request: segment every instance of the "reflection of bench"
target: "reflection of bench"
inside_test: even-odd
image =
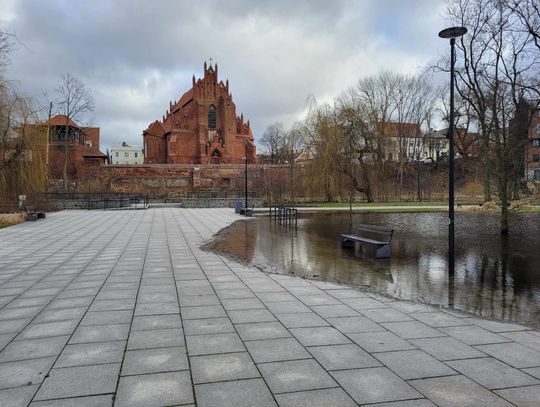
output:
[[[375,251],[374,257],[378,259],[385,258],[390,258],[391,252],[391,241],[393,233],[393,230],[377,226],[367,225],[362,224],[358,226],[355,234],[342,234],[341,239],[342,247],[353,247],[357,244],[365,244],[374,247]]]

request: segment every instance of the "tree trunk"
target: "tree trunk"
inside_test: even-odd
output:
[[[482,148],[481,155],[482,153],[483,173],[483,182],[484,198],[484,202],[491,201],[491,181],[489,153],[489,140],[486,134],[484,132],[484,136],[482,139]]]
[[[500,192],[499,192],[501,204],[501,222],[500,233],[505,236],[509,234],[509,210],[508,187],[508,179],[505,173],[504,175],[501,176],[500,187]]]
[[[63,174],[63,183],[64,191],[66,191],[67,193],[68,187],[68,176],[67,172],[68,168],[68,159],[69,137],[69,128],[67,123],[65,127],[64,142],[64,153]]]

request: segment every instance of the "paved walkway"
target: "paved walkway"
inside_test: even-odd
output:
[[[399,406],[539,406],[540,394],[540,333],[521,326],[483,320],[414,303],[395,301],[336,285],[265,273],[199,249],[199,245],[238,217],[229,209],[155,209],[124,211],[66,211],[49,215],[46,220],[0,229],[0,406],[118,406],[143,407],[183,405],[214,406],[352,406],[356,405]]]

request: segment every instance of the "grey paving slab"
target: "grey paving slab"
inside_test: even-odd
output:
[[[298,296],[299,300],[306,305],[310,306],[319,305],[338,305],[342,303],[335,298],[330,295],[326,294],[321,294],[319,295],[306,295]]]
[[[222,334],[217,334],[199,335],[187,336],[186,338],[188,353],[191,356],[224,353],[245,351],[246,350],[238,334],[234,333],[226,333]]]
[[[231,353],[190,357],[192,375],[194,384],[243,379],[261,377],[251,358],[247,352],[242,352],[238,353]]]
[[[265,303],[276,302],[284,302],[293,301],[296,299],[293,295],[288,292],[284,290],[283,291],[275,292],[266,292],[256,293],[257,297],[263,302]]]
[[[226,299],[222,301],[222,305],[227,311],[240,310],[258,309],[262,309],[266,308],[260,300],[256,298],[243,298],[241,299]]]
[[[57,357],[63,349],[69,338],[69,336],[59,336],[54,337],[16,341],[11,342],[0,354],[0,363],[30,359],[34,359],[48,357]]]
[[[349,334],[348,337],[365,350],[369,352],[379,352],[415,349],[415,346],[405,340],[394,334],[386,331],[387,332],[373,332]]]
[[[8,389],[0,390],[0,404],[3,407],[15,407],[28,406],[39,386],[37,385],[33,385],[29,386],[19,387]]]
[[[280,407],[297,407],[301,406],[320,407],[353,407],[357,405],[347,394],[343,389],[339,388],[329,388],[331,389],[304,391],[289,393],[277,394],[276,397]]]
[[[478,383],[489,389],[495,389],[540,384],[540,382],[529,375],[502,362],[493,358],[480,358],[478,359],[472,359],[451,361],[447,362],[449,366]]]
[[[363,350],[358,346],[354,344],[346,344],[344,345],[336,345],[309,347],[307,349],[322,366],[327,370],[337,370],[352,369],[370,367],[381,366],[380,362],[368,353]]]
[[[435,338],[413,339],[408,341],[438,359],[443,361],[446,360],[459,359],[476,358],[486,356],[486,355],[473,347],[465,344],[451,337],[438,337],[440,338]]]
[[[510,332],[500,333],[500,335],[511,340],[519,343],[523,345],[531,348],[537,351],[540,351],[540,337],[530,332],[526,331],[521,331],[519,332]]]
[[[26,329],[25,328],[17,338],[19,340],[40,338],[65,335],[69,335],[73,333],[79,322],[78,320],[68,320],[64,321],[60,321],[43,323],[30,324]]]
[[[279,322],[262,322],[260,323],[244,324],[240,324],[236,325],[236,329],[238,333],[243,341],[266,339],[270,339],[290,337],[291,335],[289,331]]]
[[[220,302],[218,298],[215,294],[206,294],[208,295],[187,296],[183,296],[179,298],[179,302],[180,306],[199,306],[214,305],[218,305]]]
[[[440,407],[455,406],[465,407],[474,406],[484,407],[499,406],[509,407],[511,404],[490,391],[471,380],[461,375],[455,376],[447,376],[443,377],[414,380],[409,382],[413,387],[423,394]]]
[[[403,313],[392,308],[373,308],[371,309],[362,309],[360,312],[367,317],[372,320],[379,323],[384,322],[391,322],[410,321],[414,320],[406,314]]]
[[[315,313],[301,313],[299,314],[276,314],[276,316],[283,325],[287,328],[315,327],[329,326],[329,323]]]
[[[534,377],[538,379],[540,379],[540,367],[536,367],[538,368],[531,368],[521,369],[521,370]]]
[[[358,369],[337,371],[331,373],[334,378],[353,399],[359,404],[363,404],[403,400],[421,398],[422,395],[400,378],[385,367],[376,367],[374,368]]]
[[[211,318],[222,317],[226,317],[225,311],[221,305],[207,305],[205,306],[189,306],[181,307],[181,315],[183,320],[192,319]]]
[[[509,342],[510,340],[501,336],[479,327],[475,326],[458,326],[456,327],[447,327],[439,328],[441,331],[469,345],[473,345],[490,344],[504,342]]]
[[[183,346],[185,345],[184,336],[182,329],[158,329],[154,330],[134,331],[130,334],[127,346],[127,350],[144,349]]]
[[[273,339],[250,341],[244,343],[256,363],[260,363],[282,361],[311,358],[311,356],[305,348],[294,338],[283,338],[279,339]]]
[[[116,389],[116,384],[120,368],[120,362],[113,364],[109,364],[52,369],[35,396],[35,400],[43,400],[103,394],[108,393],[113,393]]]
[[[134,375],[176,371],[189,369],[189,366],[185,347],[172,347],[168,348],[146,349],[126,351],[122,368],[121,375]]]
[[[513,342],[511,343],[505,343],[486,345],[476,346],[477,349],[494,357],[516,368],[524,368],[540,366],[540,352],[534,350],[518,343]]]
[[[182,322],[179,314],[174,314],[172,315],[163,315],[141,316],[137,316],[133,317],[131,329],[134,331],[142,330],[165,329],[171,329],[182,328]]]
[[[113,394],[108,395],[80,397],[61,399],[33,402],[30,405],[30,407],[112,407],[113,403]]]
[[[446,336],[446,334],[423,323],[418,321],[405,321],[403,322],[397,322],[381,323],[381,327],[382,326],[392,332],[404,339],[428,338]]]
[[[186,320],[184,324],[184,330],[186,335],[197,335],[219,333],[229,333],[236,332],[232,324],[228,318],[208,318],[206,319],[200,319]]]
[[[330,323],[342,333],[355,333],[372,332],[383,331],[387,330],[383,326],[379,324],[374,322],[368,318],[363,316],[352,316],[354,317],[327,318],[327,321]]]
[[[290,332],[305,346],[329,345],[350,343],[351,341],[345,336],[333,327],[311,327],[307,328],[298,328],[290,329]]]
[[[333,290],[331,289],[329,290],[325,290],[326,293],[338,299],[357,298],[367,298],[367,295],[357,290],[351,289],[337,289]]]
[[[0,364],[0,389],[41,383],[44,379],[47,373],[55,361],[54,357],[50,358],[44,358],[10,362]]]
[[[272,313],[266,309],[254,309],[252,310],[241,310],[229,311],[229,316],[232,322],[236,324],[244,323],[248,323],[265,322],[275,321],[276,319]]]
[[[464,319],[457,318],[446,313],[442,312],[419,312],[421,313],[416,313],[412,316],[416,319],[430,326],[435,327],[439,327],[460,326],[469,325],[470,323]]]
[[[348,317],[361,316],[361,314],[350,307],[346,305],[342,304],[333,304],[331,305],[314,305],[309,307],[314,311],[321,316],[325,318],[342,317]]]
[[[86,326],[79,326],[75,331],[69,342],[70,343],[85,343],[94,342],[126,340],[128,337],[130,325],[128,324],[110,324],[106,325]]]
[[[262,379],[249,379],[245,380],[231,381],[216,383],[212,383],[195,385],[195,392],[197,400],[198,407],[213,407],[217,406],[224,407],[275,407],[277,406],[268,388]]]
[[[258,365],[260,372],[273,393],[284,393],[288,392],[337,387],[337,383],[332,378],[318,363],[313,360],[298,360],[296,361],[290,361],[267,363]]]
[[[83,366],[87,365],[111,363],[118,362],[122,362],[126,341],[114,341],[110,342],[103,342],[67,345],[60,355],[54,366],[56,368],[60,367]]]
[[[520,407],[531,407],[538,406],[540,399],[540,384],[535,386],[519,387],[510,389],[496,390],[495,393],[517,406]]]
[[[445,364],[424,352],[420,350],[410,350],[406,351],[398,351],[377,353],[373,356],[402,378],[406,380],[431,377],[443,376],[457,374],[457,372],[450,368]]]
[[[122,324],[127,324],[131,323],[133,314],[132,310],[120,310],[116,311],[111,311],[89,312],[85,315],[80,324],[81,326],[94,325]]]
[[[412,400],[383,403],[379,403],[371,404],[370,407],[436,407],[436,405],[430,401],[426,399],[416,399]]]
[[[528,330],[530,328],[520,325],[511,323],[475,318],[466,318],[467,322],[474,324],[480,327],[495,333],[508,332]]]
[[[115,406],[122,407],[141,407],[168,406],[186,404],[195,402],[189,372],[185,371],[180,372],[158,373],[154,374],[131,376],[124,376],[120,378]]]

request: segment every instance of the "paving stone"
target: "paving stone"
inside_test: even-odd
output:
[[[80,324],[81,326],[94,325],[121,324],[127,324],[131,323],[132,319],[133,312],[130,310],[121,310],[119,311],[111,311],[89,312],[85,315]]]
[[[532,376],[538,379],[540,379],[540,367],[536,367],[538,368],[531,368],[523,369],[521,370]]]
[[[180,315],[176,314],[170,315],[163,315],[141,316],[134,316],[131,329],[134,331],[140,330],[169,329],[182,328],[182,324],[181,320]]]
[[[47,322],[49,323],[32,324],[28,325],[28,327],[23,330],[19,336],[17,336],[17,340],[31,339],[48,337],[57,336],[68,335],[72,334],[76,327],[79,321],[77,320],[65,320],[67,321]]]
[[[76,307],[85,307],[90,305],[94,298],[93,296],[87,296],[85,297],[71,298],[61,299],[57,298],[52,301],[47,307],[49,309],[58,309]]]
[[[447,376],[443,377],[414,380],[409,382],[412,386],[426,396],[437,405],[441,407],[452,406],[461,406],[466,407],[470,406],[487,407],[511,407],[509,403],[483,387],[469,379],[461,375],[455,376]]]
[[[390,308],[382,302],[371,298],[367,298],[363,297],[361,298],[351,298],[341,299],[342,302],[354,309],[360,311],[370,309],[385,309]]]
[[[477,359],[458,360],[447,362],[447,364],[469,378],[489,389],[493,389],[531,385],[540,383],[539,381],[524,373],[503,363],[496,359],[490,358],[481,358]]]
[[[321,317],[314,313],[302,313],[300,314],[276,314],[276,316],[283,325],[287,328],[315,327],[329,326],[328,322],[327,322]]]
[[[405,322],[400,322],[380,323],[383,327],[391,331],[399,336],[404,339],[428,338],[446,336],[446,335],[438,330],[431,327],[421,322],[417,321],[403,321]]]
[[[280,338],[290,337],[292,335],[278,322],[261,322],[263,323],[241,324],[235,325],[238,333],[243,341]]]
[[[408,301],[398,301],[388,304],[393,308],[407,314],[422,312],[431,312],[435,311],[434,307],[426,304],[417,303]]]
[[[313,355],[326,370],[335,370],[352,369],[370,367],[381,366],[381,363],[374,358],[355,344],[348,344],[344,345],[335,345],[310,347],[306,349]]]
[[[333,297],[327,294],[321,294],[319,295],[308,295],[298,296],[299,300],[306,305],[310,306],[319,305],[342,305],[340,301]]]
[[[189,372],[184,371],[180,372],[158,373],[154,374],[131,376],[124,376],[120,378],[115,406],[122,407],[142,407],[167,406],[185,404],[194,402],[193,392]]]
[[[495,393],[509,401],[515,405],[519,407],[529,407],[538,406],[540,398],[540,384],[535,386],[520,387],[516,388],[499,390],[495,391]]]
[[[305,305],[301,302],[297,300],[293,301],[279,302],[272,302],[265,304],[271,312],[276,313],[284,314],[285,313],[296,313],[311,312],[310,308]]]
[[[329,290],[325,290],[326,293],[338,299],[359,298],[367,298],[367,295],[357,290],[351,289],[337,289],[333,290],[331,289]]]
[[[125,346],[125,341],[114,341],[110,342],[102,342],[83,344],[75,344],[66,346],[60,355],[54,367],[56,368],[61,367],[82,366],[87,365],[122,362]]]
[[[69,338],[69,336],[60,336],[56,337],[16,341],[11,342],[0,354],[0,363],[13,361],[17,361],[29,359],[34,359],[48,357],[57,357],[63,349]]]
[[[184,346],[185,345],[183,332],[182,329],[155,329],[157,330],[134,331],[130,334],[127,347],[128,350],[168,347]]]
[[[275,395],[280,407],[296,407],[300,406],[321,407],[352,407],[358,405],[340,388],[330,388],[330,389],[306,391],[280,394]]]
[[[241,299],[226,299],[222,301],[223,307],[228,311],[236,310],[257,309],[265,308],[264,304],[260,300],[256,298],[243,298]]]
[[[116,324],[114,325],[79,326],[74,333],[69,342],[70,344],[77,343],[102,342],[111,341],[126,340],[129,333],[129,324]]]
[[[289,331],[305,346],[329,345],[350,343],[350,340],[333,327],[312,327],[308,328],[294,328]]]
[[[420,350],[410,350],[406,351],[399,351],[378,353],[374,355],[381,362],[402,378],[406,380],[422,378],[442,376],[456,374],[456,372],[443,363],[424,352]]]
[[[261,377],[251,358],[247,352],[233,353],[210,355],[190,357],[192,375],[194,384],[243,379]]]
[[[184,324],[185,335],[196,335],[218,333],[227,333],[236,332],[233,326],[228,318],[209,318],[207,319],[202,319],[186,320]]]
[[[243,310],[229,311],[229,316],[231,320],[234,324],[247,323],[265,322],[276,321],[276,318],[268,310],[264,309],[256,309],[252,310]]]
[[[35,384],[42,382],[54,362],[55,358],[53,357],[44,358],[10,362],[0,364],[0,389]]]
[[[219,305],[219,301],[218,297],[214,294],[205,294],[207,295],[186,296],[180,297],[179,300],[180,306],[196,306],[215,305]]]
[[[0,400],[2,407],[13,407],[28,406],[39,386],[37,385],[33,385],[31,386],[26,386],[0,390]]]
[[[88,366],[71,367],[55,369],[52,369],[35,396],[35,400],[42,400],[103,394],[108,393],[113,393],[116,388],[116,384],[120,368],[120,363],[107,364]]]
[[[531,348],[537,351],[540,351],[540,336],[534,335],[533,333],[526,331],[519,332],[512,332],[500,333],[500,335],[511,340],[519,343],[523,345]]]
[[[1,322],[3,323],[0,323],[0,334],[18,333],[31,321],[28,319],[18,319],[16,320],[6,320]]]
[[[458,326],[469,325],[469,322],[463,319],[457,318],[447,314],[443,312],[421,312],[413,315],[414,318],[430,326],[435,327],[441,327]]]
[[[361,314],[346,305],[339,304],[337,305],[319,305],[311,306],[311,309],[321,316],[325,318],[342,317],[348,317],[361,316]]]
[[[256,363],[260,363],[282,361],[311,358],[311,356],[301,344],[295,338],[284,338],[280,339],[271,339],[251,341],[245,342],[245,345]]]
[[[476,326],[460,326],[458,327],[451,327],[439,328],[439,330],[469,345],[494,344],[492,343],[508,342],[508,339],[496,334]]]
[[[336,328],[341,332],[346,334],[351,333],[374,332],[381,331],[385,331],[385,328],[381,325],[374,322],[368,318],[363,316],[355,316],[351,317],[331,318],[326,319]]]
[[[188,353],[191,356],[235,352],[241,352],[246,350],[239,336],[235,333],[225,333],[223,334],[195,335],[186,337]]]
[[[318,363],[312,360],[304,360],[266,363],[258,365],[260,372],[273,393],[280,393],[335,387],[338,385],[327,372],[322,369]]]
[[[189,369],[189,366],[185,347],[173,347],[169,348],[147,349],[126,351],[122,369],[121,375],[134,375],[174,371],[184,370]]]
[[[259,299],[263,302],[265,303],[276,302],[282,302],[293,301],[296,299],[293,295],[286,291],[280,291],[278,292],[264,292],[258,293],[256,294]]]
[[[440,360],[465,359],[482,357],[486,355],[478,350],[451,337],[439,337],[441,338],[436,338],[414,339],[409,341],[410,342],[431,355]]]
[[[375,308],[371,309],[362,309],[360,312],[367,317],[372,320],[376,322],[391,322],[410,321],[414,320],[412,318],[405,314],[392,308]]]
[[[33,318],[37,315],[43,310],[43,306],[34,306],[30,307],[26,307],[6,308],[0,310],[0,321],[15,319]]]
[[[195,391],[198,407],[212,407],[216,406],[225,407],[273,407],[277,406],[268,388],[262,379],[246,379],[248,380],[233,381],[195,385]]]
[[[32,402],[29,407],[112,407],[113,403],[113,394],[97,396],[80,397],[62,399],[50,400],[46,401]]]
[[[469,318],[464,318],[468,322],[474,324],[482,328],[490,331],[496,333],[506,332],[521,331],[528,330],[528,328],[524,326],[516,324],[504,322],[488,320],[487,319]]]
[[[410,386],[404,381],[388,369],[384,367],[377,367],[373,368],[336,371],[331,373],[334,378],[357,403],[362,404],[413,399],[422,397],[423,396]]]
[[[137,316],[148,315],[178,314],[180,312],[179,307],[177,302],[171,303],[137,303],[134,314]]]
[[[365,333],[350,334],[347,336],[365,350],[369,352],[379,352],[394,351],[415,349],[415,347],[405,340],[390,332],[369,332]]]
[[[512,343],[505,343],[477,346],[476,348],[483,352],[488,354],[516,368],[524,368],[540,366],[540,352],[534,350],[520,344],[514,342]]]
[[[427,399],[413,399],[415,400],[399,401],[395,402],[381,403],[371,404],[370,407],[435,407],[437,406]]]
[[[208,306],[181,307],[182,320],[192,319],[210,318],[223,317],[227,317],[225,311],[221,305],[210,305]]]

